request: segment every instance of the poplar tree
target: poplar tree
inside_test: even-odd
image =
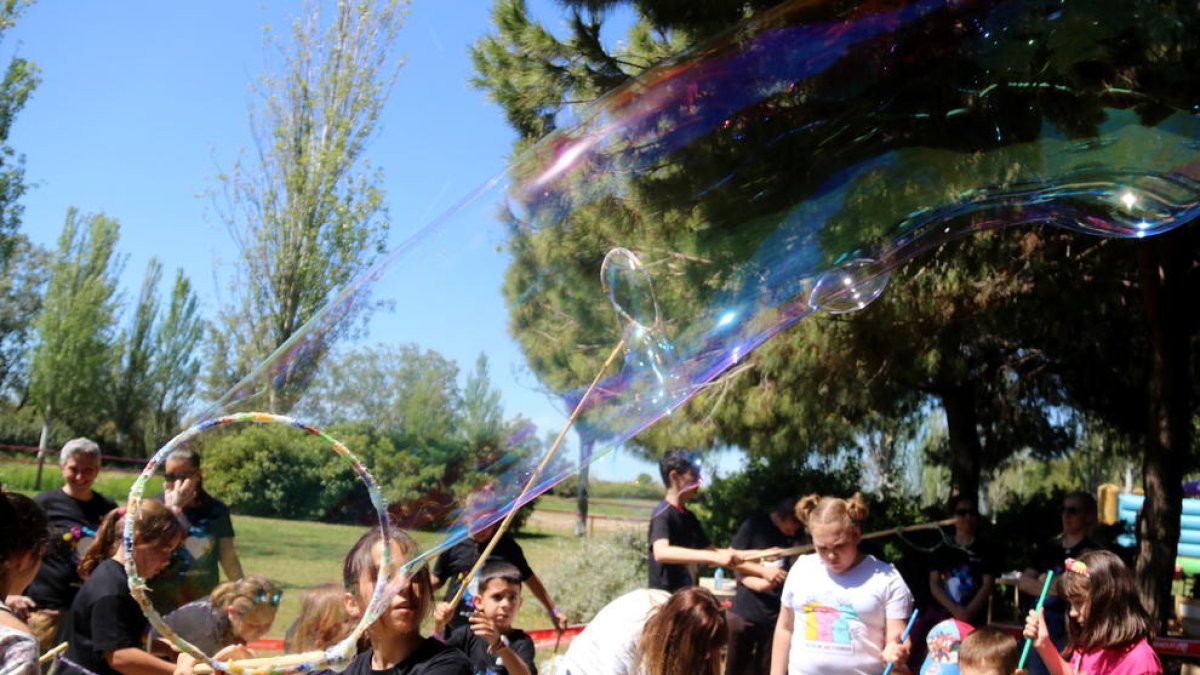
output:
[[[338,0],[327,17],[319,1],[311,0],[291,27],[289,43],[269,39],[283,57],[280,73],[261,77],[253,90],[261,97],[249,116],[254,143],[251,156],[217,178],[221,186],[220,212],[239,250],[238,270],[229,288],[230,298],[211,334],[214,369],[209,381],[216,394],[245,375],[257,364],[298,335],[301,328],[332,300],[337,290],[369,266],[383,248],[388,227],[380,171],[370,165],[365,156],[400,65],[392,51],[407,5],[405,0],[354,1]],[[346,329],[369,313],[369,304],[360,298],[338,309],[331,328],[304,345],[303,356],[266,375],[267,408],[283,413],[293,404],[315,366]]]
[[[73,207],[68,212],[49,271],[49,279],[42,312],[35,321],[36,343],[33,351],[30,378],[30,401],[40,411],[43,423],[39,444],[39,462],[35,489],[39,489],[51,422],[59,419],[78,432],[90,431],[102,414],[114,334],[114,318],[117,306],[116,287],[120,263],[115,252],[119,227],[116,221],[101,214],[81,216]]]

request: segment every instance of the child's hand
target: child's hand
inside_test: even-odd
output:
[[[218,651],[212,658],[218,661],[241,660],[255,658],[255,653],[243,644],[231,644]]]
[[[176,663],[173,675],[192,675],[197,659],[189,654],[180,652],[176,660]]]
[[[888,663],[895,663],[897,670],[906,662],[909,656],[911,647],[911,640],[907,640],[902,643],[898,642],[890,643],[885,646],[882,653],[884,661]]]
[[[468,618],[473,634],[486,640],[488,644],[489,653],[495,653],[500,645],[500,636],[493,621],[484,615],[479,608]]]
[[[563,632],[569,627],[569,622],[566,614],[557,608],[549,609],[549,616],[557,632],[561,634]]]
[[[433,613],[435,628],[434,633],[442,633],[446,625],[452,617],[453,612],[450,603],[442,601],[436,603]]]
[[[1044,617],[1044,611],[1040,609],[1029,611],[1023,632],[1024,637],[1032,639],[1034,647],[1039,649],[1050,643],[1049,632]]]

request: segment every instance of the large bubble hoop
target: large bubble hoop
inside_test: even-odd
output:
[[[131,594],[152,626],[177,649],[205,662],[214,670],[229,673],[251,675],[292,672],[309,672],[326,669],[343,671],[357,651],[357,641],[378,618],[392,595],[386,591],[392,576],[392,540],[388,524],[387,504],[374,478],[364,464],[344,444],[318,428],[287,416],[261,412],[241,412],[213,418],[193,425],[173,438],[152,456],[130,489],[127,502],[122,544],[125,552],[125,567]],[[270,658],[241,661],[217,661],[178,635],[163,619],[151,602],[146,581],[139,572],[133,550],[136,524],[146,484],[173,451],[183,446],[205,431],[221,426],[241,423],[280,424],[292,427],[323,440],[339,455],[347,459],[368,491],[371,502],[377,513],[383,539],[381,565],[367,609],[350,635],[327,650]],[[404,564],[396,573],[406,573],[411,561]]]

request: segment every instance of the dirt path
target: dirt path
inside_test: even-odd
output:
[[[577,517],[574,512],[542,509],[536,509],[527,521],[527,526],[534,527],[540,529],[573,533]],[[589,532],[599,531],[608,532],[627,530],[645,530],[648,526],[648,519],[631,519],[619,518],[597,515],[589,515]]]

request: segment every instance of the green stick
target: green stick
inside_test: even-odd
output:
[[[1035,611],[1040,612],[1043,608],[1054,574],[1053,569],[1047,572],[1043,588],[1036,605]],[[1019,669],[1023,669],[1029,654],[1033,639],[1027,637],[1021,655],[1018,666]]]

